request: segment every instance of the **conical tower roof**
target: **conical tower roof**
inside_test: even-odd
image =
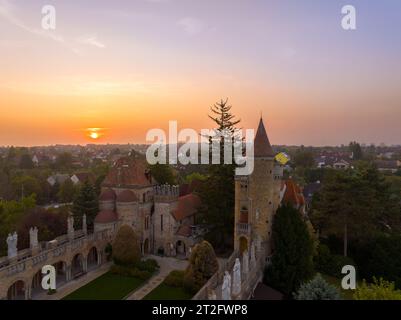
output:
[[[274,157],[274,153],[268,138],[263,121],[261,117],[259,124],[256,134],[254,142],[254,157]]]

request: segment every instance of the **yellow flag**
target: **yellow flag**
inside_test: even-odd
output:
[[[283,152],[278,153],[275,157],[276,161],[277,161],[281,164],[284,165],[290,160],[289,156],[285,153]]]

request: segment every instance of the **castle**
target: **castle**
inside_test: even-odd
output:
[[[195,216],[201,203],[199,196],[191,193],[180,195],[179,186],[163,185],[158,185],[151,175],[145,159],[135,153],[117,160],[102,184],[102,190],[99,200],[100,211],[96,217],[94,223],[94,231],[109,230],[113,232],[124,224],[132,227],[139,239],[142,254],[157,254],[182,258],[187,258],[193,246],[201,240],[202,228],[195,225]]]

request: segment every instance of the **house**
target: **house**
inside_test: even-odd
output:
[[[375,166],[376,164],[378,170],[382,172],[392,173],[396,173],[400,168],[401,170],[401,161],[397,160],[376,160],[375,162]]]
[[[77,173],[71,176],[71,181],[75,184],[73,185],[81,184],[87,182],[93,183],[95,179],[94,175],[92,173],[88,172],[79,172],[81,173]]]
[[[48,176],[47,182],[52,186],[54,186],[56,183],[60,185],[64,183],[66,180],[70,179],[70,176],[67,174],[56,174],[49,177]]]

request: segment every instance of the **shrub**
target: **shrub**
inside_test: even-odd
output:
[[[296,300],[341,300],[341,295],[336,287],[329,284],[324,280],[320,274],[317,274],[312,280],[308,282],[303,284],[295,295],[294,295]]]
[[[140,248],[138,243],[137,238],[132,228],[124,224],[119,230],[113,243],[112,248],[112,256],[115,264],[123,266],[129,266],[133,267],[139,262],[141,257]]]
[[[134,268],[125,266],[117,265],[113,265],[110,270],[111,274],[116,274],[128,277],[133,277],[145,280],[149,279],[152,275],[152,273],[148,271],[140,270],[138,268]]]
[[[367,284],[365,280],[363,281],[362,285],[358,286],[354,294],[354,299],[357,300],[401,300],[401,291],[395,290],[395,286],[393,282],[387,281],[381,278],[378,281],[374,276],[373,281],[375,282],[371,284]]]
[[[320,244],[318,248],[318,253],[314,260],[317,271],[318,270],[321,272],[332,276],[338,278],[342,277],[341,273],[342,269],[345,265],[351,265],[355,266],[355,262],[350,258],[339,255],[335,255],[331,254],[330,249],[326,245]]]
[[[146,260],[142,260],[138,262],[135,266],[137,268],[142,271],[147,271],[151,273],[153,273],[160,268],[156,260],[152,259],[148,259]]]
[[[193,250],[189,260],[189,264],[185,272],[183,283],[184,287],[187,291],[191,293],[195,293],[201,289],[201,288],[208,280],[218,269],[218,262],[213,248],[211,244],[207,241],[203,241],[196,245]]]
[[[173,287],[183,287],[183,283],[185,272],[186,271],[177,270],[175,270],[171,272],[170,273],[166,278],[164,281],[166,285]]]

